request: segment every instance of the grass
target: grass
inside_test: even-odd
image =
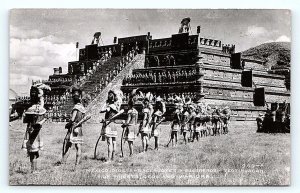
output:
[[[134,155],[129,158],[128,145],[124,144],[124,158],[120,158],[120,138],[117,142],[117,155],[114,162],[106,163],[100,160],[107,155],[106,142],[99,142],[98,160],[93,158],[94,146],[100,131],[101,124],[84,124],[84,131],[85,142],[83,148],[82,160],[80,165],[74,170],[75,156],[74,146],[67,163],[60,166],[55,166],[56,162],[61,159],[62,143],[66,131],[63,123],[48,123],[44,125],[43,133],[45,149],[41,154],[38,162],[40,173],[31,175],[29,160],[26,156],[26,152],[21,149],[25,125],[19,121],[15,121],[10,128],[9,161],[9,181],[11,185],[150,185],[191,185],[208,186],[231,185],[290,185],[290,134],[270,134],[256,133],[255,122],[232,122],[229,135],[202,137],[199,142],[184,144],[181,135],[177,147],[163,147],[169,139],[169,125],[161,125],[162,130],[159,150],[154,152],[154,138],[150,142],[150,150],[145,153],[140,153],[142,147],[140,137],[134,141]],[[118,133],[121,134],[121,126]]]

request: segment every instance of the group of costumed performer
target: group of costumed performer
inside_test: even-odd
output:
[[[133,153],[133,144],[137,136],[141,135],[142,144],[143,148],[143,152],[147,151],[148,147],[149,139],[154,136],[155,144],[155,149],[158,149],[159,145],[159,139],[160,131],[159,126],[164,119],[163,115],[167,111],[164,103],[160,97],[157,97],[153,108],[151,103],[153,96],[149,91],[144,97],[143,93],[138,91],[138,89],[134,89],[130,94],[128,102],[128,108],[126,112],[126,119],[122,125],[123,131],[121,135],[121,152],[123,157],[123,141],[128,142],[129,152],[130,157]],[[120,109],[122,102],[122,92],[115,89],[113,89],[108,92],[108,97],[105,104],[101,109],[100,113],[105,113],[104,118],[101,122],[103,123],[100,135],[96,143],[94,154],[95,159],[97,156],[97,148],[99,140],[102,139],[102,141],[107,141],[108,153],[108,157],[107,161],[112,161],[114,158],[116,150],[116,146],[118,134],[117,130],[118,126],[114,121],[117,117],[125,112],[125,109]],[[138,99],[142,95],[143,95],[142,100],[143,107],[142,112],[142,119],[141,123],[138,123],[138,111],[134,107]]]
[[[149,141],[153,136],[155,143],[155,151],[159,148],[160,125],[165,118],[166,107],[161,97],[157,97],[154,104],[152,106],[153,96],[149,91],[145,96],[142,92],[138,94],[138,89],[134,89],[129,96],[128,109],[126,112],[127,117],[125,121],[122,125],[123,131],[121,137],[121,151],[123,157],[122,141],[128,141],[129,155],[133,155],[133,144],[137,136],[141,136],[143,152],[148,150]],[[190,138],[199,140],[199,135],[204,129],[207,122],[212,121],[213,127],[217,128],[217,123],[221,121],[224,125],[224,131],[228,133],[228,126],[230,115],[230,110],[228,107],[221,110],[217,108],[212,113],[210,108],[204,104],[200,100],[194,103],[187,97],[183,101],[180,97],[176,97],[175,102],[175,112],[173,118],[171,128],[169,145],[170,141],[174,147],[177,143],[178,133],[179,131],[183,136],[185,144],[188,142],[187,133],[190,132]],[[46,112],[44,105],[43,90],[50,90],[49,86],[39,83],[32,86],[30,93],[31,105],[25,113],[24,122],[27,126],[23,144],[23,148],[27,150],[28,155],[30,158],[31,168],[34,172],[37,168],[37,159],[39,156],[39,150],[43,149],[43,144],[40,131],[45,120],[44,116]],[[113,161],[116,150],[116,142],[118,135],[118,126],[115,122],[116,118],[125,112],[121,107],[123,95],[121,91],[116,89],[111,89],[108,93],[107,99],[103,107],[101,108],[100,113],[104,113],[104,119],[100,122],[103,123],[100,134],[96,144],[94,156],[96,157],[96,153],[97,145],[100,139],[107,142],[108,157],[107,161]],[[82,102],[82,93],[80,89],[72,88],[72,95],[74,106],[71,113],[71,118],[70,122],[66,124],[67,133],[64,141],[62,159],[61,163],[65,163],[68,156],[73,143],[76,149],[76,157],[75,166],[79,164],[81,157],[83,138],[82,124],[91,117],[86,115],[86,110]],[[135,108],[135,103],[142,97],[142,121],[138,124],[138,112]]]
[[[161,97],[157,97],[154,106],[149,102],[152,101],[153,95],[149,92],[144,96],[142,92],[139,92],[139,97],[142,96],[142,102],[143,106],[142,113],[142,120],[139,125],[137,122],[138,118],[138,111],[134,107],[137,100],[137,93],[138,89],[134,89],[131,93],[129,97],[128,106],[127,118],[126,122],[121,126],[126,129],[123,136],[126,142],[127,140],[128,142],[130,154],[131,156],[133,152],[133,142],[136,138],[136,134],[137,136],[141,135],[143,151],[144,152],[148,150],[148,145],[150,137],[154,137],[155,145],[154,149],[158,151],[159,143],[160,128],[158,127],[164,119],[163,115],[165,114],[166,110],[165,103],[163,102]]]
[[[230,118],[231,111],[227,105],[223,110],[216,107],[214,111],[208,106],[200,99],[196,102],[192,102],[190,98],[185,98],[183,101],[180,97],[176,97],[174,101],[175,105],[175,110],[173,115],[171,128],[170,139],[169,143],[166,145],[168,146],[170,142],[172,142],[172,146],[176,146],[179,132],[183,135],[185,145],[189,141],[193,142],[195,140],[199,141],[199,136],[207,136],[208,129],[213,129],[213,135],[219,134],[221,127],[224,134],[228,133],[228,126]],[[190,132],[189,139],[187,137],[187,132]],[[211,121],[212,126],[207,125]]]

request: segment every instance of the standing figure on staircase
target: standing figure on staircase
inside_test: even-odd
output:
[[[99,45],[100,43],[99,39],[100,41],[101,32],[96,32],[94,35],[94,37],[91,43],[91,44],[95,44]]]
[[[177,33],[188,33],[189,32],[190,24],[189,26],[190,20],[190,18],[184,18],[183,20],[182,18],[180,29],[179,27],[179,32]]]

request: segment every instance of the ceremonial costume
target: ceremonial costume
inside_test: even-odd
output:
[[[27,125],[27,126],[24,139],[22,148],[27,150],[27,153],[30,159],[31,167],[31,171],[34,172],[37,170],[37,159],[39,156],[39,150],[43,150],[43,143],[41,135],[42,124],[46,121],[45,116],[46,118],[46,111],[44,108],[44,99],[43,95],[44,93],[43,89],[50,90],[51,90],[50,87],[44,84],[40,83],[36,83],[31,86],[30,93],[30,101],[32,106],[28,108],[29,109],[25,112],[25,116],[23,122],[28,124]]]
[[[115,120],[112,120],[109,126],[106,126],[102,127],[101,134],[102,136],[107,137],[111,137],[116,138],[117,136],[117,127],[114,121]],[[105,120],[108,120],[118,113],[117,108],[115,104],[108,104],[106,108],[105,116]]]
[[[153,115],[153,120],[155,120],[153,123],[152,136],[157,137],[159,137],[160,133],[160,131],[157,124],[160,123],[161,120],[163,115],[163,112],[159,110],[157,110]]]
[[[182,115],[181,130],[182,133],[186,133],[189,129],[189,127],[188,123],[191,115],[190,114],[188,111],[185,111]]]
[[[105,140],[105,136],[107,138],[110,138],[111,137],[113,141],[115,141],[118,134],[117,133],[117,125],[116,125],[114,120],[111,120],[111,118],[115,116],[119,111],[122,103],[123,94],[113,90],[110,90],[108,93],[108,99],[104,107],[102,107],[101,112],[104,113],[105,113],[105,122],[101,130],[101,131],[100,135],[103,136],[102,140]],[[106,122],[109,121],[111,125],[107,126],[106,127]]]
[[[114,118],[119,115],[123,113],[122,109],[120,112],[120,107],[122,103],[123,95],[124,94],[120,91],[114,90],[109,90],[108,95],[106,103],[102,108],[100,112],[101,113],[105,113],[105,119],[101,121],[103,123],[100,134],[95,146],[94,156],[96,159],[97,153],[97,146],[100,139],[102,139],[102,141],[107,141],[108,153],[108,161],[110,161],[114,159],[114,157],[116,146],[117,130],[117,126],[114,121]]]
[[[154,136],[155,142],[155,149],[158,150],[159,142],[160,129],[158,128],[159,124],[163,121],[163,116],[166,111],[165,103],[163,102],[161,97],[159,95],[156,99],[155,108],[152,118],[152,128],[151,135]]]
[[[182,119],[182,111],[180,105],[181,104],[176,104],[177,108],[175,111],[173,118],[173,121],[171,126],[172,132],[178,132],[180,129],[180,127]]]
[[[172,128],[172,132],[178,132],[180,128],[181,117],[181,113],[180,109],[176,109],[175,112],[174,117],[173,115],[173,120],[171,128]]]
[[[135,109],[133,108],[128,111],[128,119],[126,125],[124,136],[125,141],[134,141],[136,137],[136,135],[138,128],[137,123],[138,115],[138,111]]]
[[[151,130],[150,127],[151,117],[152,119],[153,108],[151,104],[148,104],[150,105],[144,107],[142,111],[143,113],[143,121],[141,122],[139,131],[143,137],[145,135],[147,136],[149,135]]]
[[[228,133],[228,128],[230,117],[231,112],[229,107],[227,106],[222,110],[221,114],[222,113],[221,119],[224,125],[223,124],[223,129],[224,133]]]
[[[38,105],[33,105],[25,112],[25,116],[23,122],[28,124],[27,125],[27,126],[24,140],[22,149],[26,149],[29,157],[31,153],[36,155],[36,158],[40,157],[39,156],[39,150],[43,150],[43,142],[41,137],[41,133],[42,125],[38,123],[43,120],[45,115],[46,111],[42,106]]]
[[[194,127],[195,120],[196,114],[194,107],[195,106],[190,105],[189,109],[190,108],[189,112],[190,116],[188,122],[188,130],[190,133],[189,140],[192,140],[193,137]]]
[[[84,107],[81,103],[77,103],[72,110],[71,115],[72,118],[73,113],[76,112],[76,115],[74,120],[70,122],[66,125],[66,128],[69,129],[68,133],[66,138],[67,142],[74,144],[82,144],[83,142],[83,138],[82,125],[80,125],[72,130],[72,126],[77,123],[84,118],[86,111]]]
[[[199,113],[195,116],[194,127],[195,128],[194,133],[195,135],[199,135],[200,133],[203,129],[203,118],[201,114],[202,113]]]
[[[193,110],[190,114],[190,118],[188,122],[188,129],[190,132],[195,128],[193,128],[195,120],[196,114]]]

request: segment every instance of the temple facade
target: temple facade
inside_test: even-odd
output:
[[[232,118],[235,120],[255,120],[259,114],[264,112],[269,108],[276,108],[273,104],[282,105],[285,103],[289,103],[290,93],[286,86],[285,76],[272,73],[264,67],[265,61],[248,58],[244,58],[241,53],[235,53],[235,45],[224,45],[220,40],[208,39],[201,37],[200,32],[196,35],[190,35],[187,33],[174,34],[169,38],[149,40],[149,45],[145,58],[145,65],[143,69],[137,69],[123,81],[122,90],[125,96],[124,102],[126,101],[131,90],[137,88],[143,92],[152,92],[155,97],[161,96],[167,103],[167,109],[173,109],[172,99],[175,96],[181,96],[190,98],[195,101],[201,101],[212,108],[229,106],[232,111]]]
[[[121,89],[124,94],[123,103],[125,109],[129,94],[133,89],[138,88],[142,93],[152,92],[155,98],[159,96],[167,102],[167,117],[173,110],[174,106],[172,99],[176,96],[187,97],[195,101],[201,101],[212,108],[227,106],[231,108],[233,120],[255,120],[259,113],[265,112],[269,108],[274,108],[274,103],[278,104],[289,103],[290,94],[289,88],[284,75],[276,74],[265,67],[265,61],[242,57],[241,53],[235,53],[235,45],[224,44],[219,40],[202,37],[198,26],[196,35],[190,35],[187,27],[170,37],[159,39],[152,39],[150,32],[144,35],[120,38],[114,37],[113,45],[99,45],[99,41],[92,40],[92,44],[78,50],[78,61],[69,61],[68,66],[68,72],[63,74],[61,68],[54,68],[54,74],[42,82],[51,86],[51,91],[45,92],[45,106],[48,110],[48,115],[57,121],[67,121],[71,110],[72,104],[70,93],[74,86],[80,87],[87,96],[86,105],[102,91],[137,54],[143,54],[145,58],[144,68],[134,69],[132,73],[125,77]],[[22,106],[26,106],[27,103],[22,102]]]

